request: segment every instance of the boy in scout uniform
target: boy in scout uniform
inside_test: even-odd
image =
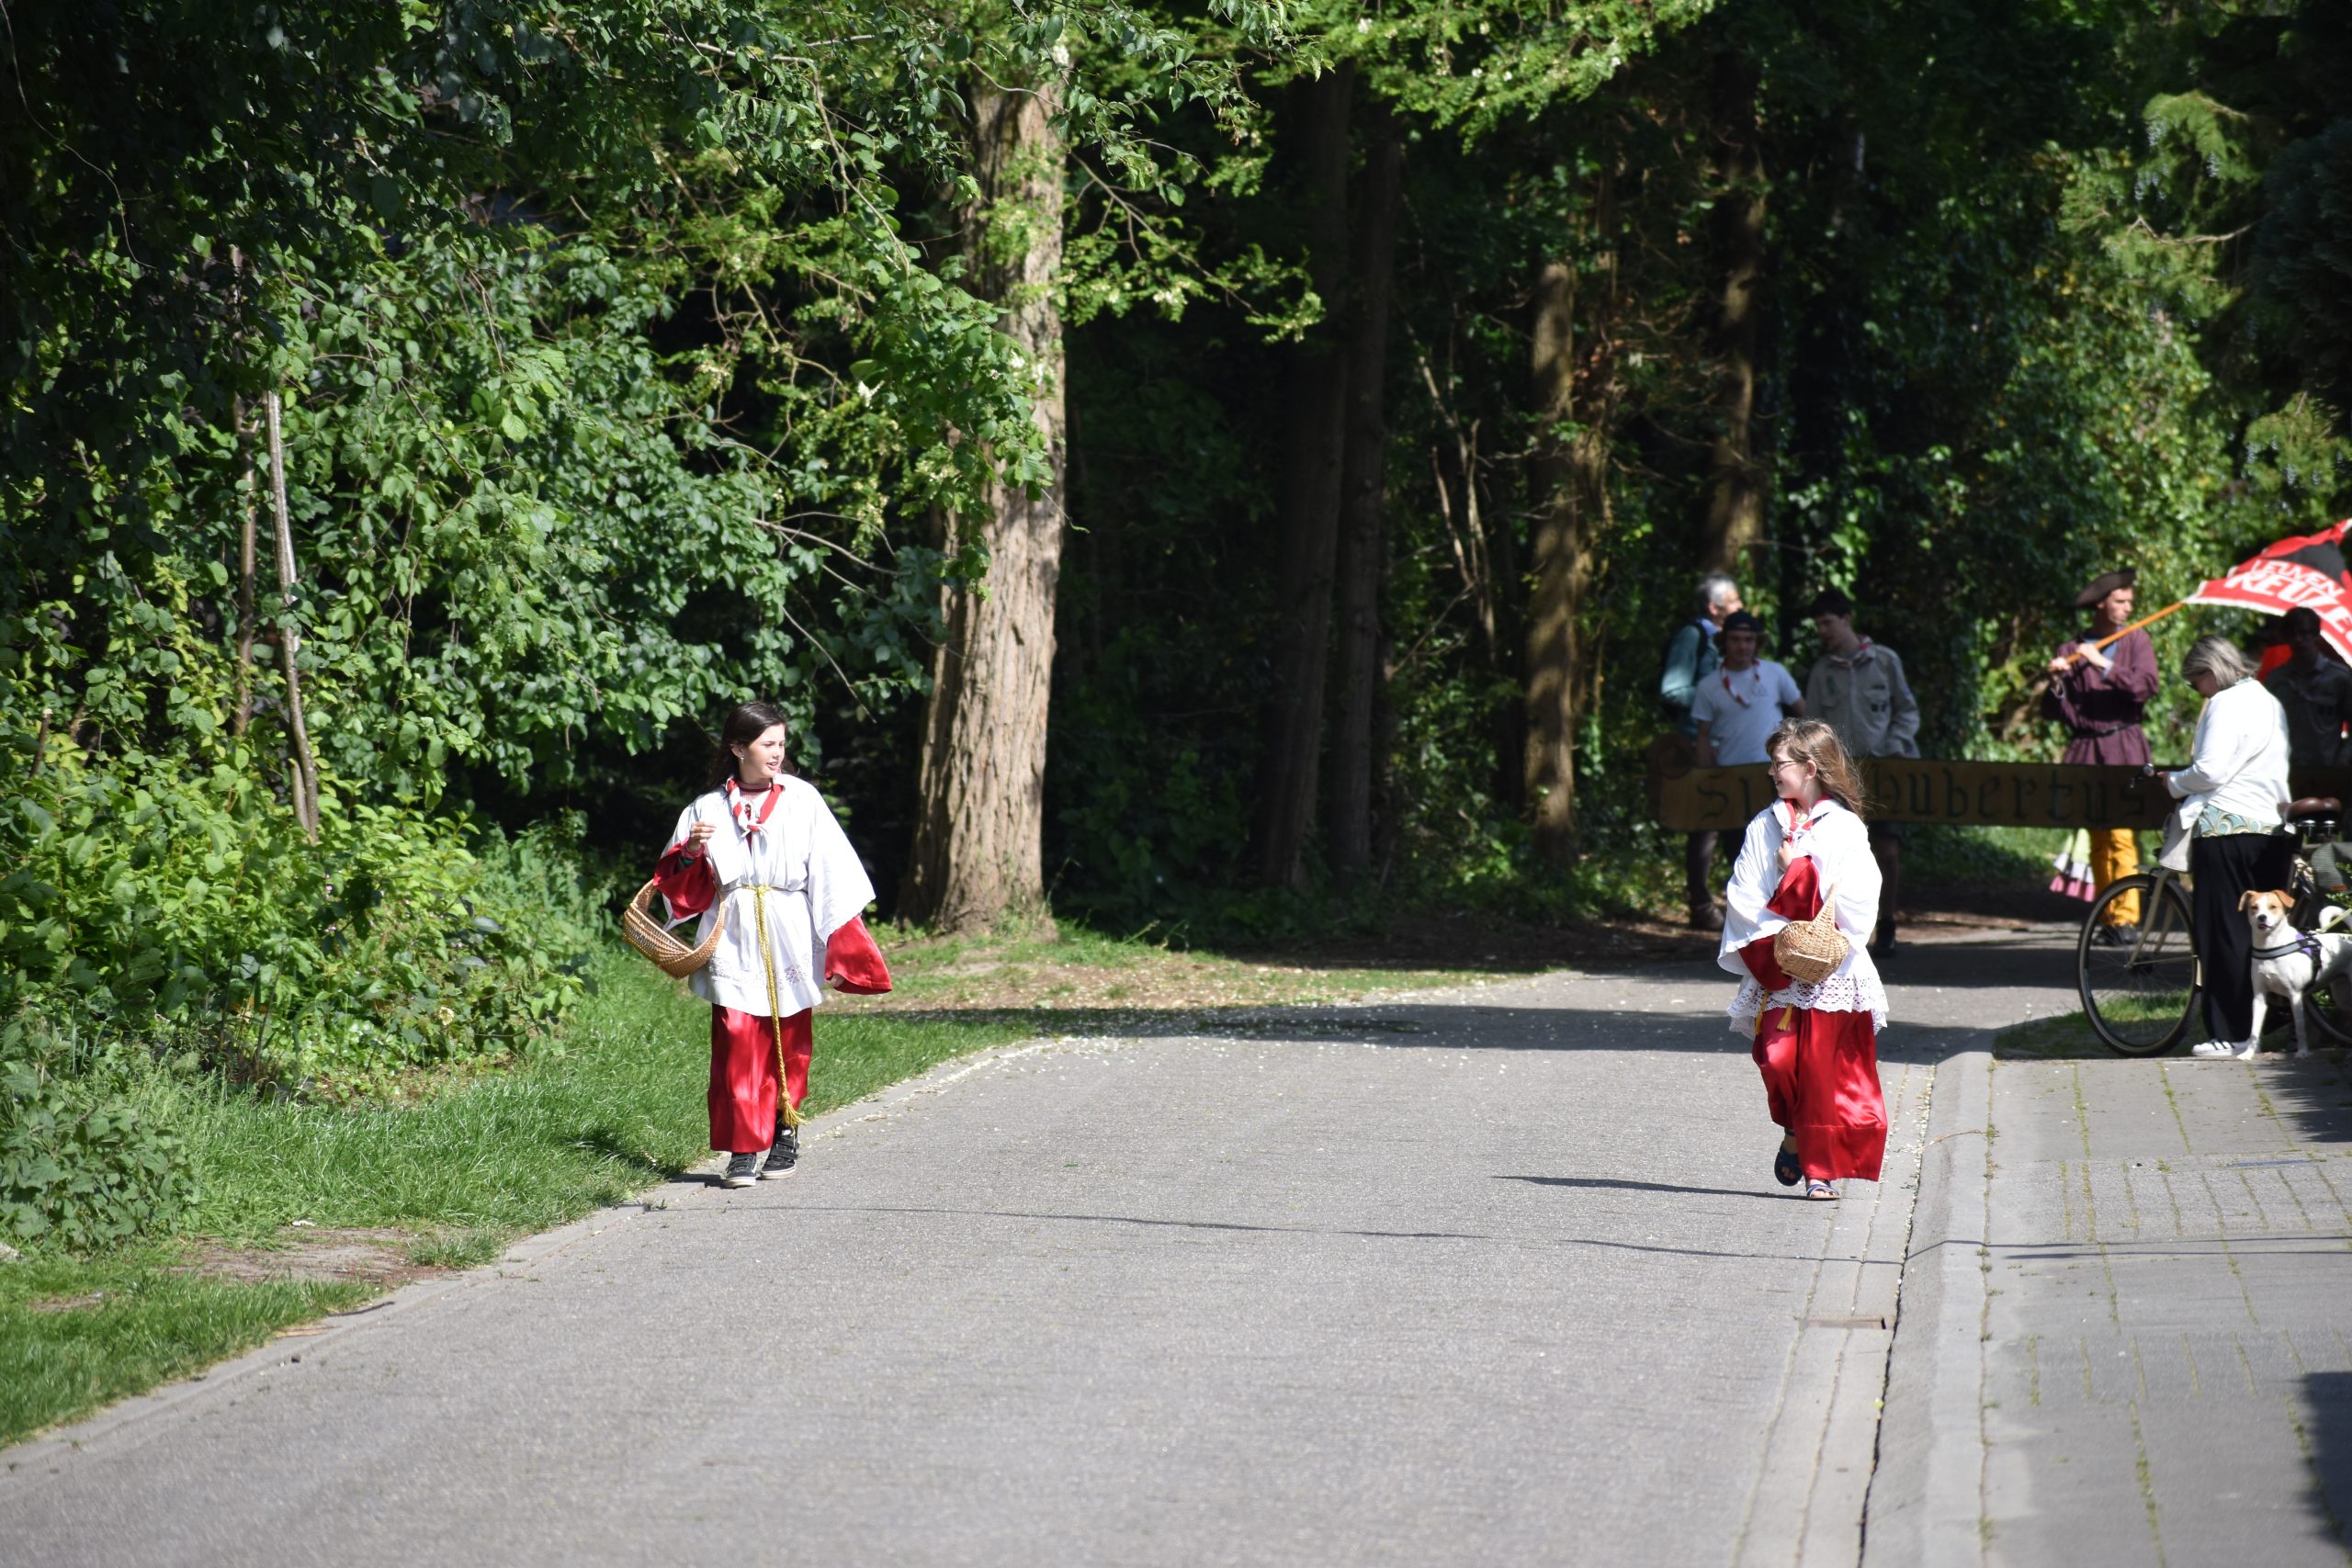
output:
[[[1919,713],[1898,655],[1853,631],[1851,599],[1834,588],[1819,592],[1807,609],[1825,650],[1808,672],[1804,694],[1805,714],[1828,722],[1851,757],[1917,757]],[[1894,946],[1899,894],[1901,827],[1871,817],[1869,821],[1871,848],[1881,870],[1883,882],[1878,927],[1870,947],[1882,955]]]

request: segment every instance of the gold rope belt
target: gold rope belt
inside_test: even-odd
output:
[[[802,1119],[790,1100],[785,1054],[779,996],[764,902],[768,891],[790,891],[762,884],[741,884],[728,892],[741,888],[754,892],[755,925],[769,1002],[775,1042],[780,1111],[784,1127],[797,1130]]]

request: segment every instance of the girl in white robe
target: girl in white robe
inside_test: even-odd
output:
[[[1888,1125],[1875,1061],[1875,1035],[1887,1021],[1886,995],[1866,946],[1878,915],[1881,875],[1860,809],[1866,804],[1853,766],[1830,727],[1819,720],[1790,719],[1774,730],[1766,748],[1778,799],[1749,822],[1731,877],[1718,963],[1743,981],[1729,1010],[1734,1032],[1751,1038],[1772,1119],[1785,1132],[1773,1168],[1781,1185],[1805,1181],[1807,1198],[1835,1199],[1839,1179],[1879,1177]],[[1836,970],[1817,983],[1794,979],[1778,965],[1771,940],[1782,928],[1819,914],[1825,896],[1835,897],[1837,928],[1848,938],[1849,953]]]
[[[722,1182],[731,1187],[787,1174],[797,1166],[798,1108],[806,1097],[813,1045],[811,1012],[825,1000],[825,986],[865,994],[889,990],[888,970],[861,919],[874,888],[838,823],[815,786],[786,773],[786,716],[771,705],[754,702],[737,708],[725,724],[711,789],[684,808],[655,876],[674,919],[700,914],[696,942],[723,917],[726,923],[710,963],[692,976],[690,989],[713,1006],[708,1101],[712,1147],[731,1155]]]

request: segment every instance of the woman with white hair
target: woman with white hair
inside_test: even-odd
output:
[[[2193,1049],[2200,1057],[2252,1054],[2251,936],[2238,906],[2245,890],[2288,887],[2293,874],[2294,843],[2278,831],[2289,798],[2289,741],[2282,706],[2256,679],[2255,664],[2225,637],[2209,636],[2195,642],[2181,667],[2184,677],[2206,702],[2195,732],[2192,761],[2187,769],[2154,773],[2180,805],[2168,835],[2162,863],[2193,877],[2191,921],[2202,976],[2205,1017],[2211,1039]]]

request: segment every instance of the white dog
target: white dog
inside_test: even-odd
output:
[[[2195,1056],[2252,1058],[2258,1053],[2269,996],[2281,997],[2290,1010],[2297,1055],[2310,1053],[2312,1027],[2307,1013],[2308,998],[2318,986],[2326,985],[2341,1016],[2352,1021],[2352,937],[2329,931],[2346,912],[2333,906],[2323,915],[2319,932],[2304,933],[2290,925],[2291,896],[2281,890],[2249,890],[2242,896],[2239,908],[2251,927],[2253,1004],[2250,1035],[2244,1042],[2205,1042],[2193,1048]]]

